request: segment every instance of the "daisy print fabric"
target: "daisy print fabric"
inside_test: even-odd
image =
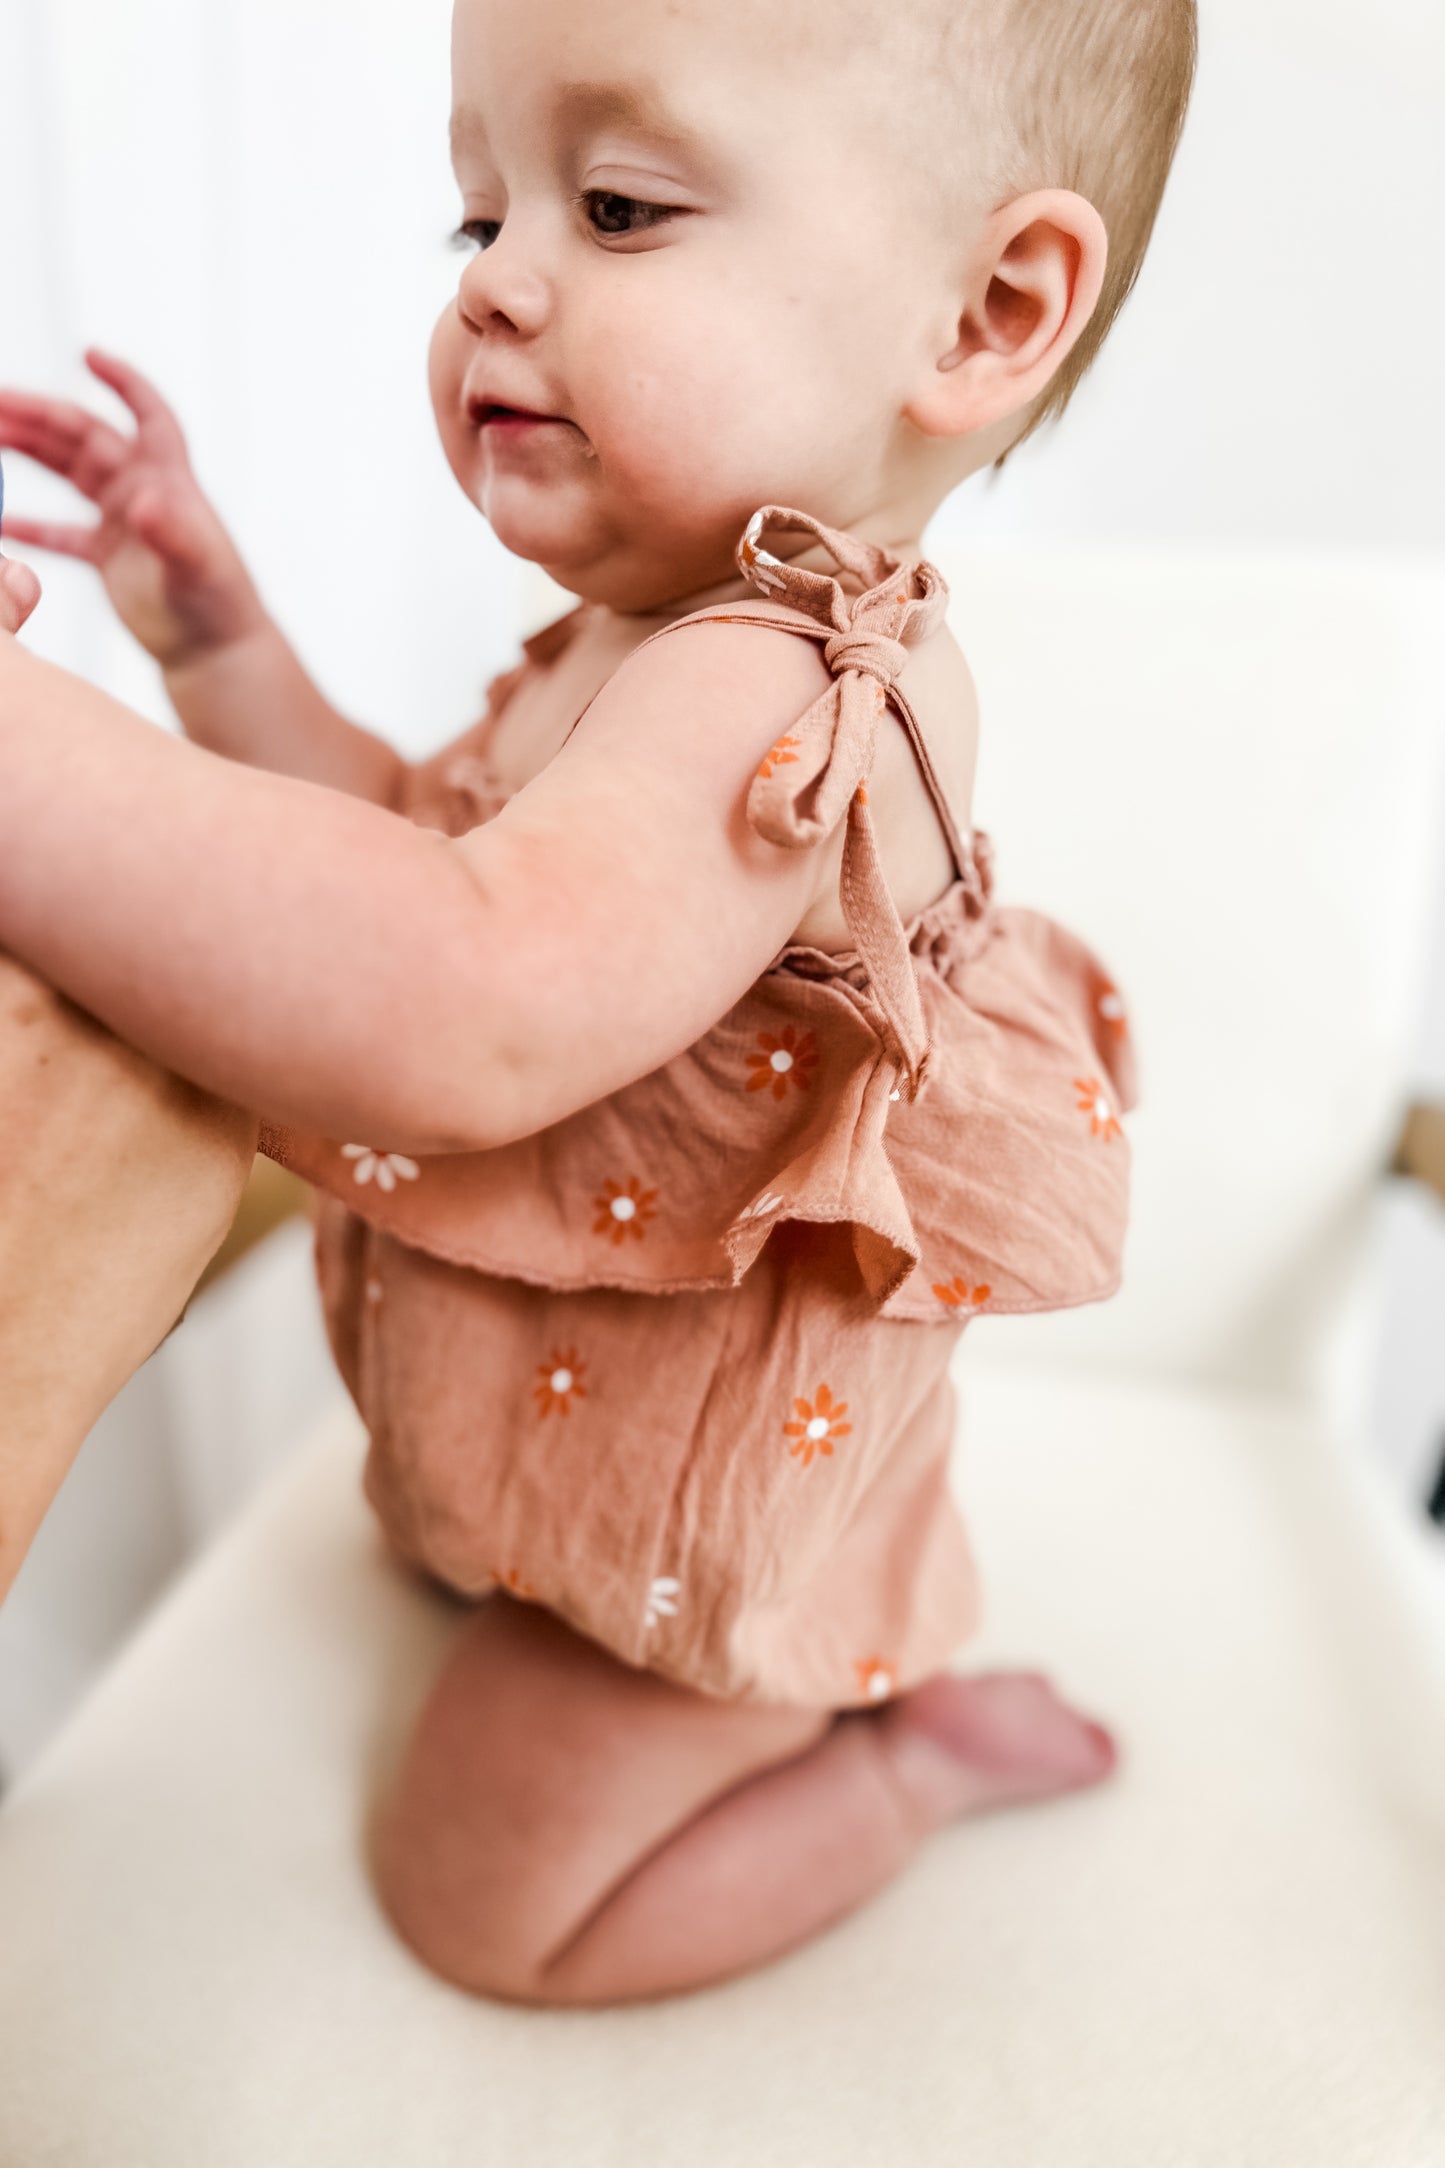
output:
[[[346,1143],[341,1146],[342,1157],[353,1163],[353,1178],[357,1185],[363,1186],[373,1181],[380,1190],[389,1193],[395,1189],[399,1180],[416,1181],[420,1178],[420,1168],[416,1161],[402,1154],[383,1152],[362,1144]]]

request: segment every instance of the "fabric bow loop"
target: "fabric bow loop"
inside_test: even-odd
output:
[[[775,845],[795,849],[816,846],[846,822],[839,896],[876,1008],[880,1041],[915,1097],[928,1062],[928,1029],[908,938],[888,887],[867,805],[867,784],[887,695],[902,674],[910,650],[932,634],[947,607],[948,589],[937,569],[923,560],[907,566],[891,553],[786,507],[764,506],[755,513],[737,548],[738,569],[764,594],[776,594],[828,635],[824,649],[831,684],[766,753],[750,787],[746,810],[753,829]],[[840,566],[863,582],[864,593],[850,599],[833,576],[772,558],[759,544],[769,526],[812,533]]]
[[[748,810],[753,827],[771,842],[790,847],[809,847],[823,840],[841,820],[871,767],[884,692],[896,681],[908,658],[908,645],[872,626],[854,623],[831,634],[823,651],[833,682],[768,756],[752,786]],[[879,690],[869,694],[863,680],[871,679]]]

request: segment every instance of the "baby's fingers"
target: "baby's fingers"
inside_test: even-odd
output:
[[[0,448],[18,451],[70,482],[84,494],[93,497],[110,483],[132,454],[135,445],[108,424],[67,403],[28,394],[0,391]]]
[[[40,598],[41,590],[38,578],[29,566],[12,559],[0,558],[0,631],[17,634],[33,611]]]
[[[4,522],[5,539],[31,547],[78,559],[93,565],[96,561],[96,539],[99,527],[31,520],[6,514]]]
[[[123,516],[128,531],[164,559],[173,573],[196,578],[205,576],[214,568],[215,534],[201,515],[194,492],[185,493],[164,484],[142,484],[127,504]]]
[[[86,351],[84,358],[90,372],[117,393],[129,408],[145,433],[151,451],[169,451],[185,457],[184,435],[173,410],[156,387],[131,365],[99,349],[91,348]]]

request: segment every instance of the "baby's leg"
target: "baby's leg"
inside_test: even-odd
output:
[[[888,1706],[842,1714],[717,1702],[621,1664],[547,1612],[495,1595],[466,1622],[420,1716],[398,1781],[375,1826],[372,1861],[380,1899],[401,1935],[432,1969],[470,1991],[525,2003],[599,2005],[680,1993],[752,1968],[811,1938],[893,1880],[928,1835],[962,1814],[1096,1783],[1115,1759],[1107,1736],[1066,1708],[1037,1673],[934,1679]]]

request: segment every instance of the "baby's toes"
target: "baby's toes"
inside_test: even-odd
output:
[[[878,1713],[882,1739],[896,1772],[938,1819],[1054,1795],[1098,1783],[1116,1766],[1117,1748],[1109,1732],[1062,1701],[1042,1673],[1017,1672],[968,1677],[940,1674]]]

